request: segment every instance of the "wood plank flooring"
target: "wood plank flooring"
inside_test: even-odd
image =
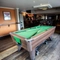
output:
[[[52,41],[48,41],[48,42],[49,43],[40,45],[39,52],[40,52],[38,56],[36,56],[36,60],[60,60],[60,35],[58,34],[53,34],[51,37]],[[22,51],[18,52],[17,51],[14,53],[2,59],[3,60],[30,60],[29,57],[29,53],[25,50],[20,50]]]
[[[10,35],[6,35],[8,36],[0,37],[0,52],[1,52],[15,45],[16,45],[11,38]]]

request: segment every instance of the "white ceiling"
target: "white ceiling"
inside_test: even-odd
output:
[[[33,9],[33,6],[41,4],[47,4],[48,3],[52,5],[52,7],[60,7],[60,0],[0,0],[0,6],[6,7],[19,8],[21,9],[19,10],[26,10]]]

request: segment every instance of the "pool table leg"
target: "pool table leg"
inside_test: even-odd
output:
[[[49,37],[49,40],[52,41],[51,37]]]
[[[17,44],[18,48],[18,51],[22,50],[21,49],[21,44]]]
[[[31,60],[35,60],[35,49],[31,51],[29,51],[30,57]]]
[[[49,37],[47,41],[52,41],[51,37]]]

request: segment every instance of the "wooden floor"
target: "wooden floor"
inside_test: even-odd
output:
[[[58,34],[53,34],[51,37],[52,41],[48,41],[48,43],[46,44],[42,44],[39,49],[39,53],[40,52],[38,56],[36,56],[36,60],[60,60],[60,35]],[[22,50],[19,52],[16,51],[16,52],[12,54],[7,57],[6,57],[1,60],[29,60],[29,54],[26,50]]]
[[[15,45],[16,45],[12,40],[10,36],[11,35],[6,35],[8,36],[0,37],[0,52],[1,52]]]

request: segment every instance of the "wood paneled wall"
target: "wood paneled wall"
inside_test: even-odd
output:
[[[16,24],[16,14],[15,9],[10,9],[4,8],[0,8],[0,36],[3,36],[8,34],[13,31],[16,31],[17,30],[16,26],[15,22]],[[3,12],[10,12],[11,18],[11,20],[6,20],[8,21],[4,20],[4,17]]]
[[[16,17],[15,10],[14,9],[10,9],[0,8],[0,24],[11,23],[12,22],[16,22]],[[3,12],[10,12],[11,16],[11,20],[7,21],[4,20]]]

